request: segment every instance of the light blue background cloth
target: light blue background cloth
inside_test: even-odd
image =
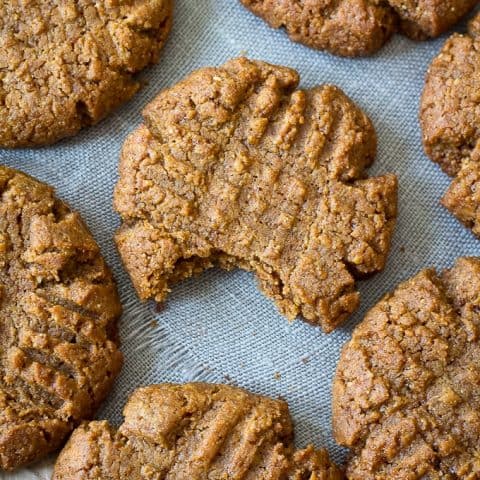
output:
[[[290,42],[284,31],[274,31],[234,0],[176,0],[173,30],[158,64],[140,75],[148,83],[132,100],[99,124],[51,147],[23,150],[0,150],[1,163],[20,169],[54,186],[59,196],[79,211],[92,231],[116,277],[125,311],[120,323],[120,330],[125,364],[114,390],[97,415],[118,425],[122,421],[121,410],[129,394],[137,387],[153,383],[201,381],[229,383],[263,394],[287,399],[295,422],[297,445],[303,446],[311,442],[328,448],[336,461],[343,462],[347,451],[335,445],[331,430],[331,383],[342,345],[349,339],[352,329],[383,295],[424,267],[448,268],[459,255],[480,255],[480,242],[439,205],[439,200],[451,180],[423,154],[418,117],[418,108],[426,70],[445,39],[416,43],[397,35],[375,56],[363,59],[342,59]],[[174,287],[162,312],[156,314],[154,302],[141,303],[134,292],[114,246],[113,235],[120,218],[112,211],[112,192],[117,179],[118,159],[123,140],[141,121],[141,110],[160,90],[177,82],[196,68],[219,64],[239,55],[290,66],[299,71],[303,88],[329,82],[338,85],[365,110],[374,122],[379,140],[378,157],[369,174],[397,173],[399,180],[399,216],[391,252],[384,272],[359,283],[362,299],[361,308],[344,326],[329,336],[299,320],[291,324],[278,314],[274,304],[259,292],[252,274],[241,271],[228,272],[213,270]],[[1,479],[49,479],[51,460],[14,474],[0,474]]]

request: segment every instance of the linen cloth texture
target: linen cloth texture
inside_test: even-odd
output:
[[[174,26],[159,63],[142,74],[145,85],[133,99],[96,126],[84,129],[80,134],[50,147],[24,150],[0,150],[1,163],[20,169],[54,186],[59,196],[82,215],[100,246],[117,279],[124,308],[120,329],[125,365],[113,391],[96,417],[121,424],[121,411],[129,394],[137,387],[153,383],[201,381],[235,384],[260,394],[283,398],[288,401],[296,427],[296,441],[300,448],[311,442],[328,448],[334,460],[341,463],[346,459],[346,451],[335,445],[331,430],[331,384],[341,347],[350,337],[352,329],[383,295],[424,267],[447,268],[461,255],[480,255],[480,242],[438,203],[451,180],[423,154],[418,117],[419,102],[428,65],[446,39],[417,43],[397,35],[374,57],[359,59],[342,59],[290,42],[284,32],[271,29],[261,20],[250,13],[236,0],[175,0]],[[378,137],[378,156],[369,174],[396,173],[399,178],[399,217],[390,255],[384,272],[359,283],[361,294],[361,308],[344,326],[327,337],[320,329],[298,320],[291,324],[277,312],[275,305],[258,290],[252,274],[241,271],[226,272],[214,269],[174,287],[162,311],[152,302],[140,303],[117,254],[112,237],[120,221],[112,208],[112,193],[116,182],[119,153],[124,139],[141,121],[141,109],[162,89],[175,83],[197,68],[219,64],[240,55],[293,67],[301,74],[301,86],[310,87],[324,83],[337,84],[372,118]],[[52,459],[12,474],[0,474],[0,479],[50,479]],[[465,23],[455,29],[465,30]]]

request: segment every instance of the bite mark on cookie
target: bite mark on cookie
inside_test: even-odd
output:
[[[354,279],[380,271],[385,263],[396,218],[397,180],[392,174],[368,179],[365,170],[375,159],[376,139],[372,124],[363,112],[337,87],[326,85],[308,90],[298,90],[298,74],[290,69],[241,58],[229,62],[222,67],[201,69],[161,94],[144,109],[145,124],[136,129],[125,142],[120,162],[120,179],[115,192],[115,207],[124,222],[116,236],[119,251],[140,297],[164,301],[172,284],[215,265],[227,268],[238,267],[254,271],[264,292],[275,300],[281,312],[291,319],[299,315],[330,332],[358,307],[359,298]]]

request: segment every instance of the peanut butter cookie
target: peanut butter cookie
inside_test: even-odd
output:
[[[432,160],[440,164],[441,168],[454,179],[441,203],[478,236],[480,235],[480,110],[478,105],[480,86],[480,14],[470,23],[468,35],[456,34],[449,38],[440,53],[434,60],[427,74],[426,83],[422,98],[420,115],[425,150]]]
[[[254,271],[264,292],[275,300],[281,312],[291,319],[299,315],[330,332],[358,307],[359,299],[354,278],[377,272],[384,267],[396,218],[397,182],[393,174],[369,179],[365,170],[375,159],[376,137],[371,122],[338,87],[326,85],[307,90],[298,90],[298,74],[290,69],[242,58],[233,60],[218,68],[205,68],[195,72],[175,86],[162,92],[144,110],[144,123],[127,138],[121,155],[120,178],[115,194],[115,206],[124,223],[115,236],[119,251],[140,297],[163,301],[174,283],[215,265],[228,269],[238,267]]]
[[[475,0],[301,0],[240,0],[244,5],[274,28],[284,27],[291,39],[320,50],[326,50],[334,54],[345,56],[359,56],[372,54],[381,48],[394,32],[398,30],[410,37],[419,40],[438,36],[447,30],[474,7],[479,2]]]
[[[20,172],[0,166],[0,469],[10,470],[40,458],[59,447],[77,424],[83,419],[89,418],[109,391],[122,363],[122,356],[117,347],[116,322],[121,310],[113,279],[101,256],[97,245],[78,215],[55,197],[52,189]]]
[[[328,453],[324,449],[316,451],[312,446],[297,452],[293,446],[293,429],[286,402],[255,395],[240,389],[222,385],[196,384],[177,385],[163,384],[142,388],[134,392],[124,409],[125,420],[118,430],[103,421],[87,423],[76,430],[57,460],[52,480],[134,480],[139,479],[206,480],[253,479],[304,480],[340,480],[344,478],[342,473],[329,459]]]
[[[2,0],[0,4],[0,147],[17,147],[49,144],[77,133],[82,127],[96,123],[105,117],[111,110],[132,97],[140,86],[133,75],[148,65],[156,61],[170,29],[172,14],[172,0],[64,0],[32,0],[25,2]]]
[[[333,387],[333,412],[334,434],[339,443],[352,448],[352,456],[346,469],[349,480],[480,479],[479,447],[480,431],[480,397],[479,393],[480,373],[480,258],[459,258],[454,267],[439,274],[432,270],[425,270],[400,286],[376,305],[354,331],[352,340],[343,348]]]

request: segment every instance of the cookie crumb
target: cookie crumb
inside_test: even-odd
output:
[[[165,310],[166,306],[166,302],[155,302],[155,306],[154,309],[157,314],[159,314],[163,312]]]

